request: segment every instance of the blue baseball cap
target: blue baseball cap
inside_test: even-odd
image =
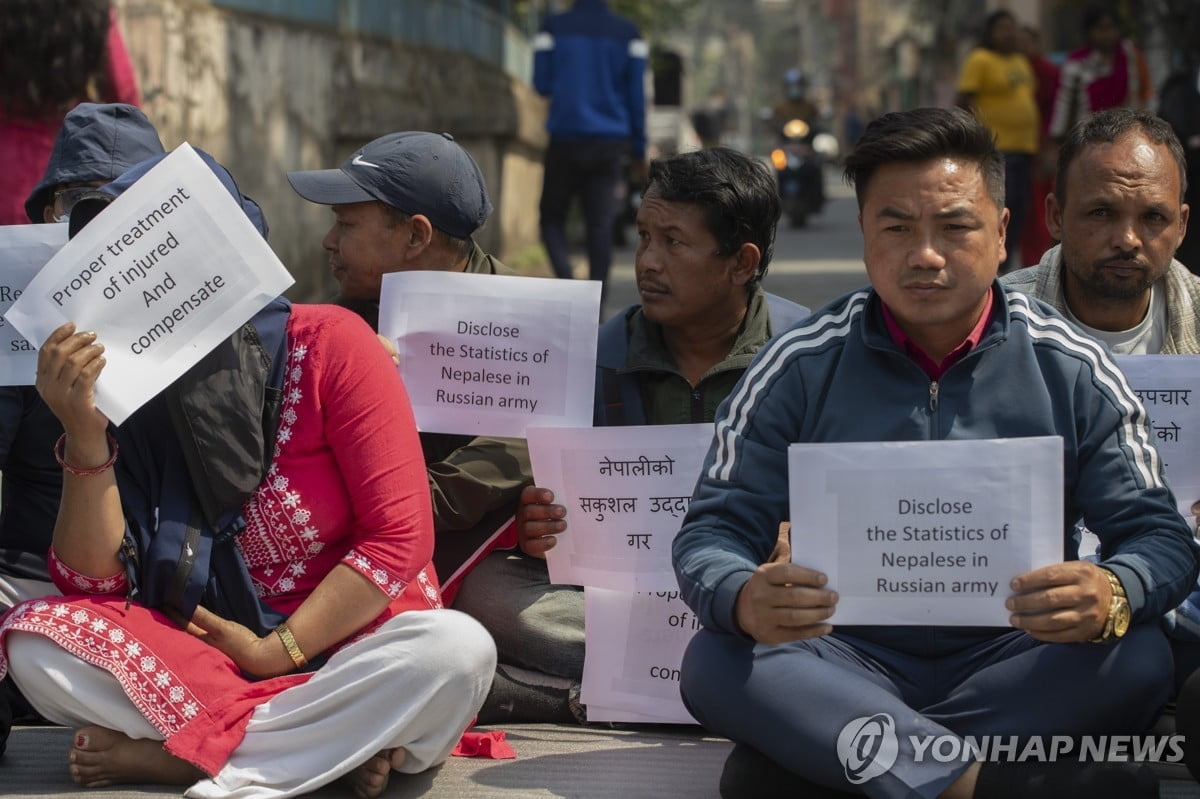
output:
[[[471,156],[447,133],[407,131],[387,134],[368,143],[358,150],[338,169],[289,172],[287,177],[293,188],[303,198],[316,204],[333,205],[380,201],[408,215],[423,214],[434,227],[455,238],[467,239],[485,222],[493,209],[481,171]]]
[[[97,104],[84,102],[79,104],[68,113],[63,120],[42,179],[34,188],[25,203],[25,210],[31,222],[43,222],[43,208],[54,201],[54,189],[62,184],[112,181],[138,162],[164,152],[158,133],[144,113],[136,107],[123,103]]]

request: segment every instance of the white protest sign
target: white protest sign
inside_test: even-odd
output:
[[[107,361],[96,385],[96,406],[116,425],[177,378],[294,282],[232,195],[186,142],[159,162],[95,218],[42,269],[4,317],[38,346],[62,323],[73,321],[79,330],[96,330]]]
[[[527,426],[590,426],[592,420],[597,338],[601,283],[595,282],[466,273],[419,271],[384,274],[382,283],[379,332],[396,343],[400,358],[400,368],[420,431],[524,438]]]
[[[1004,602],[1011,593],[1009,582],[1018,575],[1063,560],[1063,442],[1058,436],[1014,439],[793,444],[788,450],[793,562],[825,573],[839,598],[833,624],[1010,625]]]
[[[0,314],[4,313],[23,292],[28,284],[38,272],[62,247],[68,240],[68,225],[56,223],[4,226],[0,226],[0,250],[3,266],[0,275]],[[4,320],[0,318],[0,385],[34,385],[36,374],[37,346],[26,339]]]
[[[679,691],[680,667],[685,649],[700,626],[699,621],[679,596],[677,590],[647,593],[635,593],[586,587],[585,592],[585,623],[586,645],[581,700],[586,705],[588,721],[609,721],[675,723],[696,723],[682,702]]]
[[[676,582],[670,559],[671,542],[681,525],[714,432],[711,424],[588,428],[529,428],[528,441],[535,484],[553,490],[556,503],[567,507],[567,531],[557,537],[557,545],[546,553],[550,582],[631,591],[675,590]]]
[[[1138,355],[1134,356],[1117,356],[1115,360],[1140,399],[1151,420],[1152,440],[1162,459],[1166,480],[1176,497],[1179,511],[1188,519],[1193,519],[1192,504],[1200,500],[1200,355]]]

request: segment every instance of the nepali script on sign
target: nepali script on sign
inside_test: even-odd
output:
[[[379,333],[395,342],[400,356],[400,368],[420,431],[524,438],[528,426],[584,426],[591,425],[601,284],[597,281],[579,281],[483,274],[417,271],[385,274],[382,282]]]
[[[38,271],[67,243],[67,224],[32,224],[27,225],[0,226],[0,250],[3,266],[0,276],[0,314],[4,313],[23,292]],[[0,385],[34,385],[36,373],[37,346],[28,340],[4,320],[0,318]]]
[[[1192,518],[1194,503],[1200,500],[1200,388],[1200,355],[1138,355],[1115,357],[1116,361],[1145,408],[1151,423],[1151,438],[1163,461],[1165,478],[1176,498],[1179,511],[1188,519]]]
[[[547,555],[550,582],[632,591],[674,590],[676,583],[670,560],[670,547],[688,509],[695,483],[712,438],[712,424],[585,428],[531,428],[527,433],[535,484],[552,489],[556,502],[567,508],[567,529]]]
[[[697,723],[682,702],[679,689],[680,669],[685,648],[702,625],[675,590],[637,593],[585,587],[585,615],[586,645],[581,697],[589,721],[613,721],[643,723]]]
[[[793,444],[788,452],[793,562],[824,572],[839,598],[833,624],[959,625],[1008,626],[1009,613],[1004,606],[1012,577],[1063,560],[1063,443],[1058,436],[1019,439]]]
[[[46,264],[4,316],[30,341],[40,344],[60,325],[73,321],[79,330],[96,330],[108,361],[96,384],[96,407],[117,425],[187,370],[294,282],[232,195],[186,142],[159,162],[114,201]]]

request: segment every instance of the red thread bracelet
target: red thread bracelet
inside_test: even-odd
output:
[[[96,467],[86,469],[74,466],[65,461],[64,453],[66,433],[62,433],[57,440],[53,450],[57,462],[64,470],[73,475],[83,477],[97,475],[113,467],[117,458],[119,449],[117,441],[111,433],[106,434],[111,453],[107,461]]]

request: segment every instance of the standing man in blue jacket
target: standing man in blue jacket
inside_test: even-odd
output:
[[[845,167],[856,188],[869,287],[836,301],[765,345],[716,416],[716,435],[672,555],[682,595],[703,623],[682,664],[681,690],[688,707],[703,725],[738,742],[722,777],[723,796],[831,795],[854,789],[871,797],[974,799],[1142,798],[1158,796],[1154,773],[1133,763],[989,759],[920,757],[911,740],[991,736],[1027,742],[1030,737],[1136,735],[1149,729],[1169,696],[1172,654],[1158,619],[1185,596],[1197,574],[1197,548],[1162,475],[1143,408],[1103,346],[1078,332],[1048,305],[1004,288],[995,277],[1006,255],[1003,162],[987,129],[965,110],[927,108],[885,115],[870,124]],[[769,562],[780,521],[789,517],[787,451],[792,442],[939,440],[1030,437],[1060,435],[1064,448],[1063,562],[1013,577],[1005,603],[1008,627],[832,626],[839,596],[823,574],[804,566],[805,542],[792,537],[793,563]],[[859,779],[839,745],[865,719],[887,720],[897,743],[878,774]],[[1074,522],[1081,518],[1102,541],[1099,563],[1077,560]]]
[[[579,195],[585,220],[590,280],[606,281],[612,258],[612,229],[616,207],[616,191],[623,170],[631,157],[635,168],[644,171],[646,158],[645,109],[645,72],[648,48],[634,23],[611,12],[606,0],[576,0],[570,11],[548,17],[536,38],[533,82],[537,91],[550,100],[546,127],[551,139],[545,156],[540,212],[540,232],[557,278],[572,278],[565,224],[572,198]]]

